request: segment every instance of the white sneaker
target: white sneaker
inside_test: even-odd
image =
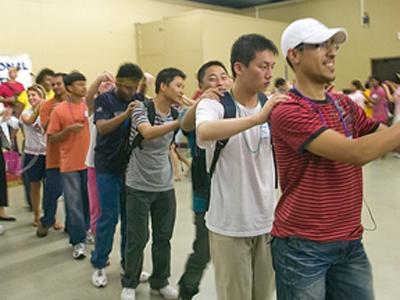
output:
[[[86,248],[85,244],[81,243],[80,243],[73,246],[73,258],[76,259],[82,259],[86,257]]]
[[[165,299],[171,300],[178,299],[178,297],[179,295],[177,290],[170,285],[168,285],[160,289],[150,289],[150,293],[154,295],[158,295],[163,297]]]
[[[146,271],[142,271],[140,277],[139,281],[141,282],[139,283],[144,283],[148,282],[149,279],[151,275],[147,272]]]
[[[94,286],[99,288],[104,287],[106,286],[108,282],[105,270],[105,268],[101,269],[95,269],[94,273],[92,275],[92,283]]]
[[[123,291],[122,289],[120,300],[134,300],[136,299],[135,294],[135,289],[129,288],[123,288]]]
[[[86,236],[86,244],[90,244],[91,245],[95,244],[95,237],[91,231],[89,231],[91,230],[87,231]]]
[[[6,231],[6,227],[4,225],[0,224],[0,235],[1,235]]]

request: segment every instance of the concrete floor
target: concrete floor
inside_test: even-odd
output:
[[[95,289],[90,282],[92,268],[88,258],[82,261],[72,260],[71,252],[66,233],[51,231],[45,239],[38,239],[35,235],[35,229],[31,226],[32,214],[25,208],[21,187],[10,188],[10,202],[9,214],[16,216],[19,221],[12,223],[4,223],[7,227],[7,231],[0,239],[0,300],[20,300],[24,299],[37,300],[49,299],[82,300],[96,299],[100,300],[119,299],[120,292],[119,253],[118,247],[115,248],[110,259],[111,264],[107,269],[110,284],[104,289]],[[394,300],[399,298],[400,292],[399,276],[400,272],[400,239],[397,229],[400,216],[400,160],[388,156],[387,158],[370,163],[364,170],[365,178],[365,198],[371,209],[378,226],[377,230],[372,232],[366,231],[364,235],[364,242],[373,266],[376,300]],[[191,209],[190,184],[187,180],[176,184],[178,207],[177,219],[172,248],[172,275],[170,279],[171,284],[176,285],[182,272],[188,253],[190,253],[194,232]],[[194,299],[201,300],[216,300],[213,270],[210,265],[201,284],[201,293]],[[137,293],[137,300],[154,299],[161,299],[150,295],[148,284],[138,286]],[[366,228],[374,227],[364,205],[363,222]],[[151,271],[149,246],[146,251],[145,270]],[[58,206],[61,215],[63,204]]]

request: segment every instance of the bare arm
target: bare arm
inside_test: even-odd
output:
[[[31,125],[35,123],[39,115],[39,108],[35,108],[37,109],[34,109],[32,114],[29,116],[25,114],[22,114],[21,116],[21,120],[24,124],[29,125]]]
[[[224,119],[209,121],[202,122],[197,128],[197,134],[200,140],[205,141],[210,141],[221,140],[229,138],[256,125],[260,125],[268,121],[270,113],[273,107],[278,103],[284,101],[289,98],[286,95],[276,94],[269,100],[267,102],[261,110],[260,112],[254,115],[246,117],[229,119]]]
[[[382,86],[384,90],[387,97],[388,101],[393,102],[391,103],[395,102],[395,97],[392,96],[394,95],[392,95],[388,86],[389,85],[383,84],[382,85]]]
[[[134,109],[138,106],[140,106],[140,102],[136,101],[129,103],[128,107],[125,112],[111,119],[105,120],[106,119],[96,121],[96,127],[98,134],[103,135],[109,134],[109,133],[113,131],[119,126],[128,118],[131,116],[133,109]]]
[[[111,82],[115,82],[115,79],[112,74],[106,71],[105,72],[96,78],[94,82],[90,85],[85,96],[87,106],[88,106],[89,115],[93,114],[94,108],[94,103],[95,97],[102,82],[109,81]]]
[[[307,150],[317,155],[331,160],[338,161],[358,166],[362,166],[371,161],[380,157],[386,153],[394,150],[400,146],[400,124],[397,124],[392,127],[386,129],[381,125],[376,132],[353,140],[347,138],[343,135],[333,130],[329,129],[322,133],[307,146]]]
[[[224,94],[217,88],[210,88],[205,92],[201,95],[200,99],[197,101],[192,105],[191,105],[189,109],[184,116],[181,122],[181,127],[184,131],[189,132],[194,130],[195,128],[195,123],[196,111],[198,103],[204,98],[218,100]]]
[[[78,132],[83,129],[84,125],[80,123],[76,123],[69,126],[68,126],[59,132],[53,134],[49,134],[48,136],[49,142],[53,143],[57,143],[61,142],[66,139],[68,135],[74,132]]]
[[[139,125],[137,129],[143,137],[145,139],[152,139],[160,137],[166,134],[171,131],[173,131],[179,128],[179,124],[178,120],[174,120],[173,122],[169,122],[165,124],[161,125],[155,125],[153,126],[149,123],[143,123]]]

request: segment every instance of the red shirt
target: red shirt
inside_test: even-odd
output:
[[[11,97],[15,95],[19,95],[23,90],[24,92],[24,87],[21,83],[17,82],[4,82],[4,83],[0,85],[0,96],[4,97],[5,98]]]
[[[354,240],[361,237],[363,230],[361,223],[362,193],[362,168],[352,165],[327,159],[313,154],[306,150],[306,146],[321,133],[327,129],[332,129],[345,135],[346,129],[354,139],[375,131],[380,124],[366,117],[365,113],[349,97],[342,95],[330,95],[331,101],[315,101],[307,100],[296,93],[290,92],[290,100],[278,105],[271,114],[272,137],[276,156],[282,195],[278,203],[275,213],[272,235],[279,237],[295,236],[315,241],[323,241]],[[342,115],[342,122],[340,117],[339,110]]]

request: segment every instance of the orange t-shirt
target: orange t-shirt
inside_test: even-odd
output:
[[[51,143],[47,141],[46,150],[46,169],[57,168],[59,168],[60,164],[59,143]],[[52,98],[52,99],[43,103],[40,109],[40,121],[42,125],[42,127],[44,127],[48,126],[48,121],[49,123],[51,113],[56,106],[61,103]]]
[[[70,125],[77,123],[83,124],[85,126],[78,132],[70,132],[64,140],[58,143],[60,148],[60,172],[73,172],[86,169],[85,161],[89,145],[90,137],[88,119],[88,108],[84,101],[76,103],[65,101],[55,107],[51,114],[47,132],[48,135],[58,133]]]

